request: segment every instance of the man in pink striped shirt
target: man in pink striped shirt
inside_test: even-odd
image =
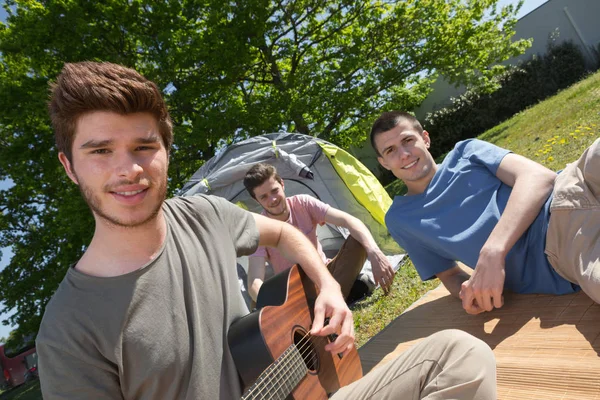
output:
[[[262,214],[268,217],[289,223],[304,233],[315,247],[331,273],[341,286],[342,293],[346,299],[367,257],[371,263],[375,282],[381,286],[386,293],[389,291],[395,273],[390,263],[375,242],[367,227],[358,219],[347,213],[332,207],[309,195],[286,196],[284,191],[285,183],[271,164],[260,163],[253,166],[246,174],[244,184],[249,193],[263,208]],[[248,283],[250,295],[255,301],[265,277],[265,263],[269,260],[275,273],[290,269],[293,264],[286,256],[273,248],[259,247],[249,260]],[[316,234],[317,225],[328,223],[349,229],[350,235],[334,258],[329,261],[323,251]]]

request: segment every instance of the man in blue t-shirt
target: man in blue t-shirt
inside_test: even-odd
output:
[[[453,295],[462,299],[462,305],[468,313],[475,314],[501,307],[503,303],[502,293],[505,288],[518,293],[538,293],[567,294],[582,288],[591,298],[600,303],[600,163],[600,139],[587,149],[578,162],[569,165],[559,176],[541,165],[484,141],[470,140],[459,142],[440,165],[436,164],[428,149],[431,141],[429,134],[412,115],[395,111],[383,113],[375,122],[371,131],[371,143],[378,156],[378,162],[406,184],[409,192],[404,196],[396,196],[386,216],[386,224],[393,237],[408,253],[423,281],[437,277]],[[475,270],[470,277],[456,264],[458,260]]]

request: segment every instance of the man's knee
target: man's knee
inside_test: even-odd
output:
[[[597,172],[600,171],[600,139],[596,139],[594,143],[587,149],[587,153],[583,165],[583,170],[584,180],[586,181],[589,188],[598,200],[600,202],[600,174]]]
[[[363,245],[357,240],[353,237],[349,236],[344,243],[343,248],[344,250],[349,251],[356,254],[364,254],[366,258],[366,251]]]
[[[478,363],[481,360],[490,360],[495,366],[495,355],[487,343],[461,330],[455,329],[449,329],[443,331],[437,332],[430,337],[437,342],[441,343],[450,351],[455,351],[467,359]]]

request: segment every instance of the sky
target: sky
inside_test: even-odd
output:
[[[517,16],[519,18],[527,14],[548,1],[549,0],[525,0]],[[519,0],[499,0],[498,5],[499,7],[504,6],[510,4],[517,4]]]
[[[537,8],[548,0],[525,0],[517,16],[519,17],[523,16]],[[9,248],[0,249],[3,253],[0,262],[0,270],[2,270],[8,263],[12,255],[12,253]],[[13,327],[5,326],[0,324],[0,337],[7,337]],[[498,4],[500,7],[509,4],[517,4],[519,0],[499,0]],[[5,181],[0,181],[0,191],[7,188],[13,183]],[[4,22],[7,16],[6,12],[0,6],[0,21]],[[4,4],[4,0],[0,0],[0,5]],[[0,315],[0,320],[6,316]]]

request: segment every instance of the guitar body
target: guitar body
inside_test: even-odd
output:
[[[323,347],[332,340],[328,337],[306,336],[312,325],[314,300],[316,296],[315,287],[297,265],[289,270],[282,272],[263,284],[258,299],[258,310],[236,321],[230,328],[228,335],[229,346],[244,387],[257,396],[243,398],[258,398],[325,399],[340,388],[362,377],[362,367],[356,349],[343,356],[325,351]],[[285,380],[293,374],[281,370],[290,358],[284,353],[291,348],[299,350],[303,357],[299,363],[306,367],[306,372],[297,384],[291,384]],[[257,393],[275,385],[292,385],[284,396],[280,394],[286,389],[279,388],[276,393],[266,394],[262,398]],[[257,389],[257,380],[263,385]],[[265,383],[265,379],[270,379],[270,383]]]

